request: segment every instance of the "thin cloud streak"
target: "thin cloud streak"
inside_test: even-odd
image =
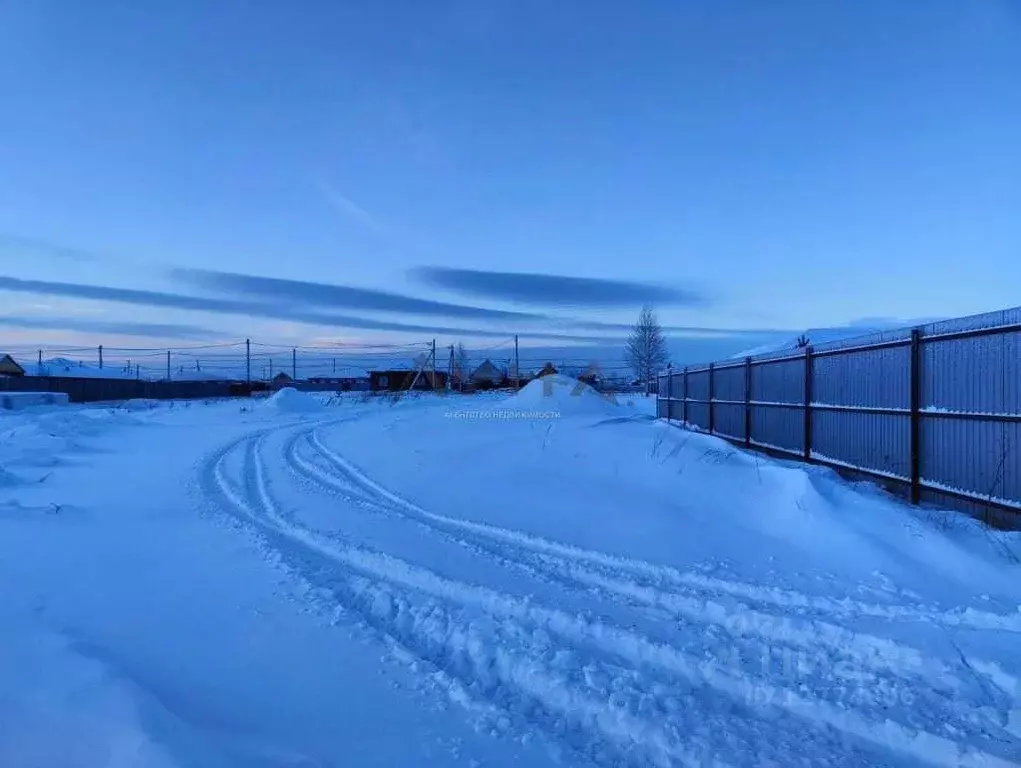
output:
[[[328,313],[311,312],[280,305],[199,297],[153,291],[36,280],[28,280],[0,275],[0,289],[15,292],[81,298],[140,306],[159,307],[261,318],[271,318],[319,326],[438,335],[489,338],[497,338],[511,335],[509,330],[490,330],[400,323]],[[618,340],[614,337],[579,335],[522,330],[518,335],[527,338],[567,341],[592,342]]]
[[[264,277],[244,274],[194,269],[172,269],[169,274],[172,278],[201,289],[274,301],[298,301],[307,306],[334,307],[374,311],[483,320],[520,321],[549,320],[544,315],[463,305],[418,298],[379,290],[316,282]]]
[[[678,287],[632,281],[530,273],[518,273],[426,266],[409,270],[409,275],[427,285],[471,296],[515,302],[532,306],[561,307],[616,308],[635,307],[649,302],[661,305],[700,307],[708,303],[707,299],[695,291]]]
[[[364,227],[378,234],[386,234],[385,228],[373,215],[349,198],[342,194],[330,184],[321,178],[314,183],[333,208],[347,218]]]
[[[105,258],[96,253],[80,249],[65,246],[44,240],[9,232],[0,232],[0,253],[7,252],[25,253],[68,261],[83,262],[95,262]]]
[[[0,316],[0,326],[15,327],[26,329],[69,331],[168,339],[197,340],[208,340],[223,336],[209,329],[187,324],[138,323],[132,322],[110,321],[68,317],[34,318]]]

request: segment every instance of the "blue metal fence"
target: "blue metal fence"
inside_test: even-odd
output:
[[[930,502],[962,509],[990,521],[1018,525],[1021,513],[1021,307],[774,354],[672,370],[659,375],[658,416],[699,428],[749,448],[762,449],[877,479],[906,493],[913,502]]]

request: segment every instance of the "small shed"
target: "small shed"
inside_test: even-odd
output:
[[[0,376],[6,376],[19,377],[23,376],[27,373],[24,368],[8,354],[0,355]]]

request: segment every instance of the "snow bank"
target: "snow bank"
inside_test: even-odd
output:
[[[16,410],[28,407],[44,405],[65,405],[69,403],[69,396],[65,393],[41,392],[6,392],[0,395],[0,408],[7,410]]]
[[[145,766],[149,768],[174,768],[176,763],[144,726],[145,710],[153,707],[143,692],[98,660],[76,650],[73,644],[60,635],[5,617],[3,633],[0,637],[5,652],[0,655],[0,679],[6,680],[5,695],[0,701],[0,764],[15,766],[65,766],[72,768],[91,766]]]
[[[285,413],[303,413],[321,411],[324,406],[315,398],[306,393],[301,392],[291,387],[281,389],[266,400],[262,407]]]
[[[542,377],[531,382],[514,395],[499,404],[495,409],[503,411],[510,410],[554,412],[562,416],[618,416],[622,411],[614,400],[598,392],[588,385],[572,377],[556,374]]]

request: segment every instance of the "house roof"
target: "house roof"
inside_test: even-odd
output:
[[[491,360],[487,359],[482,363],[472,372],[471,376],[472,378],[481,377],[498,376],[502,377],[503,373],[497,366],[493,364]]]
[[[0,374],[5,374],[24,375],[26,370],[8,354],[0,355]]]

